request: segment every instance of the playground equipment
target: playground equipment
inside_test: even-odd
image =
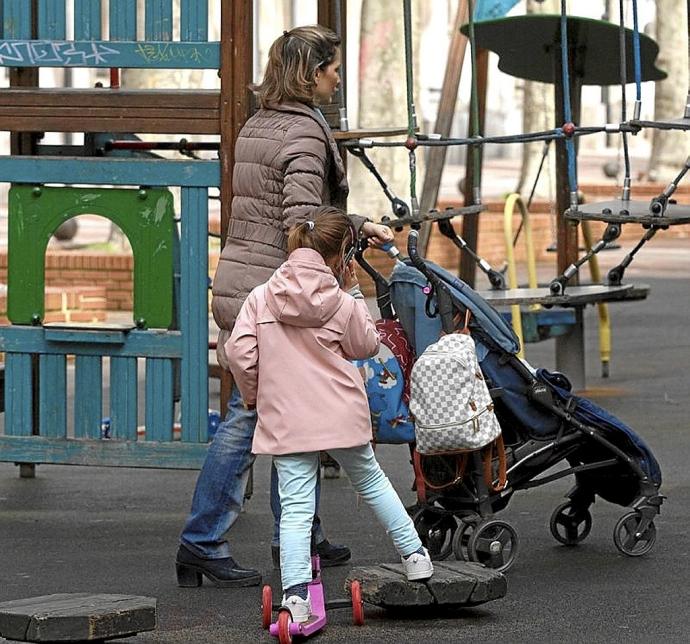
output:
[[[0,329],[0,350],[5,351],[5,427],[0,439],[0,460],[27,464],[50,463],[185,468],[199,467],[205,455],[208,429],[208,189],[219,187],[229,195],[228,182],[221,182],[220,160],[170,160],[159,158],[82,157],[87,146],[50,147],[41,155],[38,131],[99,133],[229,134],[238,122],[220,98],[246,79],[244,56],[230,56],[227,43],[208,42],[209,4],[206,0],[180,0],[179,40],[173,41],[173,0],[145,0],[143,39],[137,40],[137,2],[126,0],[107,4],[110,28],[108,41],[100,34],[106,6],[97,0],[75,3],[72,40],[67,40],[68,2],[44,0],[35,3],[1,0],[0,64],[12,68],[11,87],[0,92],[2,127],[12,132],[12,156],[0,156],[0,181],[13,184],[9,198],[8,313],[11,325]],[[49,237],[60,224],[83,212],[101,215],[116,223],[127,236],[134,254],[134,313],[130,324],[100,326],[42,325],[45,249]],[[192,90],[128,90],[119,88],[118,68],[221,69],[222,92]],[[39,88],[37,70],[45,66],[111,68],[111,89]],[[222,3],[222,18],[231,37],[246,24],[231,22],[243,9]],[[68,360],[74,355],[74,414],[69,414],[67,400]],[[174,404],[180,401],[181,440],[173,442]],[[176,224],[174,199],[168,187],[180,187],[179,230]],[[109,368],[109,410],[103,410],[105,368]],[[144,415],[145,440],[137,440],[138,416]],[[109,439],[100,433],[102,417],[110,417]],[[140,363],[143,367],[144,402],[139,403]],[[237,92],[238,106],[246,102],[245,90]],[[220,151],[222,162],[227,162],[227,152]]]
[[[620,81],[625,105],[625,83],[635,80],[639,86],[642,80],[660,80],[666,75],[653,64],[659,49],[652,39],[640,33],[637,22],[637,3],[633,0],[634,30],[626,29],[622,18],[618,28],[611,23],[566,15],[566,0],[561,0],[561,15],[536,14],[475,22],[471,2],[465,4],[469,20],[461,29],[470,41],[472,62],[471,131],[467,138],[450,138],[446,135],[428,135],[417,133],[412,87],[410,0],[404,2],[408,104],[408,132],[406,141],[353,140],[345,144],[355,148],[404,147],[409,151],[411,214],[386,222],[395,228],[407,223],[416,229],[429,221],[430,214],[416,206],[416,148],[424,147],[466,146],[473,166],[466,176],[471,180],[464,194],[473,196],[469,207],[481,208],[480,172],[481,168],[479,151],[485,145],[554,140],[556,144],[557,172],[556,181],[558,276],[552,280],[545,294],[534,288],[481,293],[487,300],[498,305],[505,304],[575,307],[575,320],[569,332],[556,336],[556,368],[569,374],[576,390],[585,387],[583,318],[581,309],[587,304],[645,298],[648,288],[642,284],[620,291],[622,273],[640,247],[660,229],[676,223],[686,223],[690,212],[675,212],[669,198],[690,166],[688,162],[676,179],[652,205],[653,214],[668,213],[668,217],[653,219],[638,216],[630,217],[629,200],[630,177],[626,145],[626,175],[623,204],[604,204],[602,211],[578,210],[576,152],[577,137],[600,133],[620,133],[625,141],[627,133],[639,131],[644,123],[626,120],[624,109],[620,125],[579,126],[580,90],[583,84],[610,85]],[[477,47],[495,52],[500,56],[499,67],[502,71],[520,77],[554,84],[556,109],[561,125],[548,131],[499,136],[483,136],[480,131]],[[620,234],[621,218],[651,228],[638,245],[609,276],[609,286],[584,287],[564,298],[565,285],[595,253],[611,244]],[[578,260],[577,227],[565,220],[566,215],[573,220],[602,219],[611,222],[602,240],[593,246],[586,256]],[[488,275],[493,289],[501,288],[488,265],[484,267],[474,253],[462,253],[473,272],[461,275],[472,284],[475,263]],[[610,336],[605,332],[601,335],[602,373],[608,375]],[[683,122],[664,123],[663,127],[690,128],[690,112],[687,107]],[[469,221],[475,229],[470,236],[476,238],[476,212],[468,210]],[[466,250],[473,245],[462,239],[461,249]],[[600,315],[605,325],[608,315],[600,308]],[[452,232],[450,221],[444,221],[445,228]],[[629,72],[634,60],[634,75]]]
[[[569,333],[570,327],[576,323],[576,315],[573,309],[554,310],[535,304],[529,305],[525,311],[517,304],[510,306],[510,313],[503,316],[509,319],[521,345],[518,357],[524,357],[524,342],[535,342]],[[504,211],[504,232],[506,251],[506,261],[509,289],[518,289],[517,272],[514,248],[516,236],[513,232],[513,215],[517,206],[522,219],[521,227],[525,240],[527,271],[528,278],[527,283],[529,289],[538,288],[535,253],[532,237],[532,231],[528,208],[518,193],[512,193],[506,200]],[[611,329],[608,306],[604,301],[597,305],[599,320],[599,343],[602,377],[608,377],[611,352]],[[593,283],[598,284],[601,280],[597,258],[593,256],[589,259],[590,272]],[[583,222],[582,229],[586,248],[591,249],[591,232],[587,222]]]
[[[262,593],[262,627],[283,644],[289,644],[294,638],[307,638],[320,632],[327,624],[327,610],[344,608],[352,610],[352,620],[356,626],[364,625],[364,603],[387,609],[427,611],[456,609],[465,606],[475,606],[504,597],[507,591],[507,581],[502,573],[479,564],[465,561],[434,563],[434,575],[426,581],[408,581],[401,563],[352,568],[343,586],[351,598],[326,601],[321,576],[318,556],[312,557],[313,580],[308,584],[312,607],[312,615],[306,623],[294,623],[288,610],[273,604],[273,593],[270,585],[264,585]],[[277,609],[278,619],[273,623],[272,616]]]

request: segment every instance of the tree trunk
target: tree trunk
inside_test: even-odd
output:
[[[665,80],[656,83],[655,100],[655,118],[659,120],[679,118],[683,116],[688,84],[687,22],[686,3],[675,0],[656,0],[656,40],[660,48],[657,66],[667,72],[668,76]],[[651,156],[649,166],[649,175],[650,179],[666,182],[679,172],[685,160],[690,140],[688,133],[676,131],[653,130]]]
[[[402,4],[399,0],[363,0],[361,14],[359,85],[359,128],[407,127],[404,41],[404,27]],[[384,215],[393,216],[390,204],[375,179],[362,163],[350,155],[348,162],[351,191],[348,201],[348,210],[378,220]],[[375,148],[366,151],[385,181],[397,196],[409,203],[409,176],[408,154],[405,148]],[[413,3],[413,49],[416,55],[420,3]],[[417,149],[417,189],[421,192],[421,178],[423,174],[421,149]],[[415,96],[418,96],[418,57],[414,55]],[[417,120],[420,125],[423,121],[417,105]]]
[[[523,89],[523,132],[541,131],[553,128],[555,122],[554,105],[554,92],[553,85],[531,81],[522,81]],[[516,191],[522,193],[526,199],[529,195],[537,175],[543,152],[543,142],[533,142],[522,145],[522,160],[519,178]],[[553,191],[550,178],[553,174],[553,165],[555,156],[552,144],[547,163],[542,170],[535,194],[542,197],[551,195]],[[527,0],[527,14],[560,14],[560,4],[558,0],[546,0],[542,2],[535,0]]]

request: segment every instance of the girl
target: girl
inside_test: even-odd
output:
[[[370,443],[372,432],[368,403],[362,378],[351,360],[367,358],[378,352],[379,336],[359,288],[352,258],[357,236],[349,219],[335,207],[319,207],[306,222],[296,225],[288,236],[289,257],[267,282],[253,290],[244,304],[225,348],[234,379],[247,407],[256,407],[258,419],[253,442],[254,454],[271,454],[278,473],[282,511],[280,523],[280,559],[284,606],[290,610],[294,622],[307,622],[311,611],[307,585],[312,579],[310,555],[310,530],[315,508],[315,492],[320,450],[326,450],[342,465],[358,494],[369,504],[392,538],[409,580],[429,579],[434,569],[401,501],[375,459]]]

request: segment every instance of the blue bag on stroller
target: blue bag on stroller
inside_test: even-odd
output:
[[[356,360],[355,364],[362,374],[369,403],[372,421],[373,437],[375,443],[390,444],[413,443],[415,439],[414,425],[409,410],[410,389],[409,378],[413,360],[413,353],[402,326],[395,320],[383,319],[377,321],[376,325],[381,339],[381,347],[377,355],[365,360]]]

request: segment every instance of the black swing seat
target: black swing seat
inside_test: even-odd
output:
[[[568,209],[565,214],[567,219],[582,221],[587,220],[621,224],[634,223],[647,227],[666,228],[670,226],[690,223],[690,206],[677,204],[672,201],[666,204],[663,214],[656,214],[651,211],[651,205],[654,201],[626,200],[618,199],[609,201],[578,205],[577,210]]]

